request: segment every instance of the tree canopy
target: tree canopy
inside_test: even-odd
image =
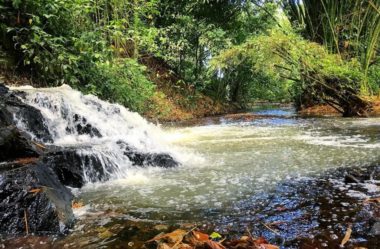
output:
[[[234,104],[242,108],[257,100],[298,102],[306,97],[317,102],[324,101],[336,103],[337,99],[313,87],[316,81],[306,76],[305,69],[324,80],[334,78],[335,85],[342,93],[349,88],[356,94],[378,94],[380,84],[379,76],[380,0],[361,1],[315,0],[270,0],[264,1],[220,0],[76,0],[0,0],[0,61],[4,62],[2,68],[10,67],[14,70],[28,73],[36,85],[51,86],[65,83],[112,101],[118,102],[142,113],[156,107],[155,98],[171,98],[161,94],[162,82],[166,80],[166,88],[175,89],[164,93],[180,92],[188,104],[201,95],[209,96],[213,101],[228,104]]]

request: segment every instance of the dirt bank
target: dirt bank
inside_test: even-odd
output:
[[[322,105],[317,105],[300,110],[299,113],[302,116],[313,116],[317,117],[322,116],[341,116],[341,115],[337,110],[330,106],[326,104],[320,104]],[[372,106],[372,109],[368,114],[369,117],[376,117],[380,116],[380,96],[374,96],[372,97],[366,97],[367,100],[371,102]]]

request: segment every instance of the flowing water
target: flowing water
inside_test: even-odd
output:
[[[19,89],[27,92],[26,102],[40,109],[53,136],[52,144],[63,146],[78,146],[78,153],[93,153],[99,155],[106,164],[113,164],[115,169],[110,180],[106,182],[89,182],[81,189],[72,189],[85,206],[76,212],[79,219],[85,220],[89,213],[97,214],[114,213],[119,214],[111,216],[103,215],[90,219],[94,226],[102,226],[107,224],[129,220],[145,222],[151,224],[182,224],[189,223],[207,227],[211,224],[222,232],[238,223],[248,225],[252,215],[253,206],[259,202],[258,197],[262,198],[282,186],[281,191],[286,192],[286,183],[305,182],[304,189],[316,183],[312,179],[318,179],[332,170],[343,167],[365,167],[380,164],[380,118],[356,119],[344,118],[298,118],[291,108],[256,110],[257,117],[243,116],[239,118],[222,117],[202,120],[196,125],[188,126],[168,126],[160,127],[150,124],[137,114],[130,112],[121,106],[107,103],[92,96],[84,96],[66,86],[58,88],[38,90],[26,87]],[[176,168],[168,169],[153,167],[135,167],[122,153],[116,142],[121,139],[139,150],[147,152],[164,152],[170,154],[182,164]],[[81,118],[82,125],[91,124],[102,136],[91,136],[87,134],[79,134],[74,130],[79,121],[72,117],[77,113]],[[378,185],[371,183],[366,185],[368,191],[348,191],[347,195],[351,198],[363,199],[372,193],[379,194]],[[78,233],[81,227],[77,227],[74,233]],[[92,148],[83,149],[83,144]],[[296,193],[289,190],[288,194]]]
[[[267,191],[283,181],[315,176],[328,170],[340,167],[367,166],[380,162],[380,119],[302,119],[292,118],[290,113],[281,113],[279,117],[249,121],[228,122],[222,119],[220,124],[180,128],[166,128],[162,135],[177,151],[186,156],[180,167],[174,169],[142,168],[135,168],[125,177],[100,184],[89,184],[80,192],[85,201],[100,209],[120,207],[136,218],[187,222],[196,220],[203,221],[214,214],[230,212],[235,203],[258,193]]]
[[[30,86],[11,88],[14,90],[23,91],[23,101],[32,106],[40,110],[44,118],[44,122],[49,131],[51,138],[47,138],[38,139],[34,133],[28,129],[22,117],[14,117],[17,121],[19,128],[25,130],[33,137],[48,145],[63,147],[76,148],[78,154],[82,156],[91,155],[95,156],[102,164],[104,171],[111,175],[111,178],[120,179],[130,175],[130,169],[133,168],[133,163],[129,160],[128,156],[124,154],[126,145],[136,151],[143,153],[171,153],[173,157],[177,157],[176,152],[170,149],[170,145],[163,140],[161,129],[157,126],[149,123],[137,113],[131,112],[119,105],[105,102],[92,95],[83,95],[78,91],[71,89],[68,85],[64,85],[56,88],[42,88],[36,89]],[[86,176],[92,172],[84,172]]]

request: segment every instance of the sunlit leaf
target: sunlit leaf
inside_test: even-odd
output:
[[[219,239],[223,237],[219,234],[220,233],[214,232],[212,234],[211,232],[210,238],[213,239]]]

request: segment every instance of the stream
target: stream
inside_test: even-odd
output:
[[[52,136],[54,146],[75,147],[80,155],[94,154],[109,176],[109,180],[99,182],[88,180],[84,187],[71,189],[80,205],[73,210],[78,221],[66,238],[38,237],[22,237],[4,242],[10,247],[20,247],[26,243],[39,246],[29,248],[140,248],[144,242],[161,232],[168,232],[179,227],[190,230],[195,227],[210,233],[214,231],[231,238],[241,236],[248,232],[256,236],[262,236],[283,248],[337,248],[348,228],[353,231],[348,248],[360,246],[375,248],[380,244],[380,210],[378,204],[367,201],[380,197],[380,118],[300,118],[291,107],[260,107],[246,113],[201,119],[191,123],[169,124],[160,127],[149,123],[137,114],[133,113],[118,105],[106,103],[93,96],[86,96],[66,86],[53,89],[34,89],[26,86],[14,90],[25,91],[24,101],[40,110]],[[150,166],[141,167],[133,165],[123,152],[120,141],[146,153],[168,153],[181,164],[177,167],[165,168]],[[18,127],[22,128],[24,123],[20,120]]]
[[[258,193],[268,191],[283,181],[315,176],[333,168],[356,166],[369,166],[380,162],[380,119],[310,119],[282,118],[281,113],[278,118],[263,119],[250,122],[230,122],[221,120],[221,124],[179,128],[165,128],[165,138],[184,155],[181,167],[173,169],[147,168],[135,168],[124,178],[102,183],[87,184],[80,192],[80,198],[98,209],[123,208],[138,219],[160,220],[164,215],[166,221],[181,222],[203,220],[214,213],[223,213],[237,202]]]
[[[260,119],[222,117],[199,120],[197,125],[189,127],[185,125],[164,127],[164,138],[178,154],[183,155],[180,167],[172,169],[151,168],[135,168],[129,171],[126,177],[102,183],[88,184],[76,194],[87,204],[78,214],[88,218],[89,213],[108,213],[107,219],[103,217],[90,219],[99,226],[110,224],[120,224],[123,219],[152,225],[157,224],[176,225],[192,227],[197,226],[207,231],[216,231],[222,234],[243,234],[248,229],[260,236],[264,236],[286,247],[302,247],[298,238],[303,236],[312,245],[323,248],[339,244],[345,231],[358,211],[356,203],[380,194],[379,181],[369,181],[353,186],[345,183],[341,173],[336,174],[336,169],[358,168],[367,169],[380,164],[380,119],[310,118],[306,119],[298,118],[291,108],[258,110],[252,112],[260,115]],[[378,239],[373,240],[358,235],[356,242],[372,247],[378,243]],[[274,223],[277,234],[267,229],[262,224]],[[149,235],[143,236],[136,232],[135,237],[141,236],[147,240]],[[123,235],[122,241],[129,240],[129,235]],[[365,230],[362,223],[357,230]],[[150,236],[156,235],[153,229]]]

